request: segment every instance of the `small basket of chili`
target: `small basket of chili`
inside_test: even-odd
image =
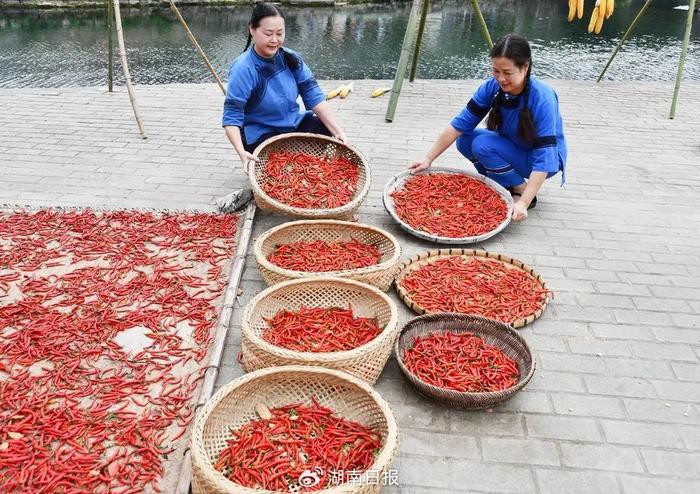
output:
[[[406,170],[392,177],[385,187],[383,195],[383,201],[385,208],[393,218],[404,230],[417,237],[438,243],[451,244],[464,244],[480,242],[497,234],[507,227],[511,219],[514,204],[511,194],[503,187],[488,177],[466,170],[443,167],[432,167],[414,174]]]
[[[404,375],[421,394],[455,408],[474,409],[491,407],[510,399],[529,382],[535,372],[535,363],[526,341],[512,328],[502,323],[482,317],[455,313],[434,313],[416,317],[407,322],[401,330],[395,344],[395,354],[400,368]]]
[[[263,233],[255,243],[254,250],[258,267],[263,278],[268,285],[309,276],[331,276],[352,279],[373,285],[384,291],[389,290],[398,269],[400,261],[401,248],[396,238],[388,232],[372,226],[351,222],[332,220],[302,220],[282,224]]]
[[[344,219],[351,220],[369,191],[370,181],[369,166],[360,152],[353,146],[344,144],[334,138],[310,133],[287,133],[267,139],[255,149],[254,154],[259,160],[249,162],[248,174],[257,205],[263,210],[284,215],[313,219]]]
[[[547,305],[551,292],[542,278],[530,267],[520,261],[501,254],[471,249],[437,249],[417,254],[401,264],[395,282],[399,296],[407,306],[417,313],[452,312],[482,316],[502,322],[516,328],[529,324],[541,316]]]
[[[341,370],[372,384],[378,379],[391,353],[397,332],[398,318],[396,305],[388,296],[376,287],[352,280],[332,277],[316,277],[286,281],[268,288],[252,299],[244,311],[241,332],[242,363],[246,371],[285,365],[309,365]]]
[[[395,417],[385,400],[367,384],[343,372],[315,367],[287,366],[260,370],[246,375],[224,386],[203,407],[193,423],[191,445],[194,494],[240,494],[302,492],[322,490],[329,494],[360,494],[379,493],[382,486],[375,480],[386,473],[396,452],[398,441],[398,429]],[[348,472],[352,472],[353,478],[346,478]]]

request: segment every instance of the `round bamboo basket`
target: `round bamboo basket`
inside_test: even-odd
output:
[[[395,345],[395,354],[400,368],[404,375],[419,392],[429,398],[454,408],[473,409],[493,407],[511,398],[527,384],[533,376],[536,365],[529,347],[524,339],[510,326],[487,318],[456,313],[434,313],[416,317],[407,322],[401,330]],[[416,376],[404,366],[404,352],[412,346],[414,338],[447,331],[456,332],[470,332],[482,338],[485,342],[498,348],[515,361],[518,365],[520,372],[518,383],[504,391],[486,392],[462,392],[438,387],[427,383]]]
[[[255,243],[254,248],[255,256],[261,275],[269,286],[285,281],[307,277],[331,276],[351,279],[373,285],[384,291],[389,290],[399,267],[401,248],[397,240],[393,235],[378,228],[358,223],[334,220],[303,220],[286,223],[271,229],[261,235]],[[268,257],[278,246],[301,241],[310,242],[318,240],[329,241],[349,241],[353,239],[374,245],[379,249],[381,256],[379,264],[362,268],[328,272],[313,272],[284,269],[268,261]]]
[[[413,257],[401,264],[395,282],[399,296],[408,307],[418,314],[424,314],[428,311],[415,302],[401,283],[408,274],[439,259],[457,256],[467,258],[475,256],[488,258],[497,260],[511,268],[524,271],[533,277],[547,293],[539,309],[532,314],[506,323],[515,328],[519,328],[531,323],[542,315],[546,307],[551,293],[547,285],[540,275],[532,268],[518,260],[504,255],[481,250],[467,249],[437,249],[424,252]]]
[[[344,371],[371,384],[375,383],[382,371],[391,353],[397,330],[398,318],[396,305],[387,295],[375,287],[353,280],[331,277],[315,277],[283,282],[268,288],[256,296],[247,306],[243,314],[241,347],[243,366],[247,372],[263,368],[287,365],[312,365]],[[378,336],[369,342],[352,350],[333,352],[298,352],[273,345],[264,340],[261,335],[269,328],[265,320],[274,317],[281,309],[298,310],[301,306],[312,307],[338,307],[347,308],[350,303],[355,317],[375,317],[382,331]]]
[[[407,232],[419,238],[443,244],[465,244],[481,242],[496,235],[508,226],[512,217],[514,202],[510,193],[498,183],[487,177],[471,171],[444,167],[433,167],[413,174],[409,171],[404,171],[392,177],[384,188],[383,201],[385,208],[396,222]],[[391,194],[403,187],[404,183],[414,176],[425,174],[457,174],[466,175],[484,183],[498,193],[505,202],[508,208],[506,218],[493,230],[480,235],[457,238],[435,235],[428,232],[416,229],[401,219],[395,209]]]
[[[382,486],[374,483],[368,472],[378,472],[381,479],[390,465],[398,446],[398,429],[395,417],[385,400],[367,384],[343,372],[315,367],[288,366],[261,370],[248,374],[225,385],[210,399],[195,418],[192,430],[191,449],[193,473],[193,494],[274,494],[282,492],[248,488],[229,480],[212,467],[231,436],[230,429],[237,429],[257,417],[255,410],[256,404],[262,403],[271,408],[299,402],[310,403],[312,396],[322,405],[330,408],[344,418],[356,421],[379,432],[382,436],[383,445],[370,469],[352,482],[338,485],[317,492],[327,494],[362,494],[379,493]],[[291,485],[289,492],[303,492],[299,485]]]
[[[353,146],[344,144],[333,138],[317,134],[296,132],[279,135],[266,140],[257,147],[253,154],[258,158],[258,162],[250,161],[248,174],[257,205],[260,209],[277,214],[313,219],[342,219],[351,220],[369,191],[370,183],[370,173],[368,164],[360,152]],[[261,187],[261,183],[264,179],[264,170],[270,153],[282,150],[292,152],[300,152],[319,157],[329,158],[340,157],[348,159],[357,165],[359,169],[359,178],[355,194],[351,201],[344,205],[336,208],[322,209],[308,209],[289,206],[269,196]]]

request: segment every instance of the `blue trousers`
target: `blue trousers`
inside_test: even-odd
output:
[[[289,132],[307,132],[329,136],[332,135],[330,131],[316,115],[312,113],[309,113],[302,119],[297,128]],[[273,132],[267,133],[260,137],[256,142],[249,144],[246,141],[244,132],[241,132],[241,135],[244,148],[247,152],[252,153],[260,143],[270,138],[287,132]]]
[[[485,175],[506,188],[523,184],[529,177],[532,171],[531,156],[530,150],[517,146],[513,141],[487,129],[478,128],[469,133],[463,134],[456,140],[456,146],[459,152],[472,162],[478,173]]]

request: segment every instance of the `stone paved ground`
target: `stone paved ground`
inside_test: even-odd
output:
[[[563,189],[551,180],[527,223],[513,226],[481,247],[514,256],[537,268],[555,290],[557,297],[542,318],[522,331],[536,354],[538,369],[530,385],[508,404],[489,413],[452,411],[420,399],[405,383],[394,362],[390,362],[376,387],[392,405],[401,427],[401,449],[396,464],[400,486],[387,492],[432,494],[452,492],[585,493],[700,493],[700,216],[696,203],[700,182],[700,83],[685,83],[676,120],[667,120],[672,84],[553,82],[560,96],[570,148],[568,183]],[[237,162],[218,125],[222,98],[214,84],[137,87],[149,140],[139,140],[125,91],[107,95],[102,89],[0,90],[0,203],[44,205],[186,208],[211,209],[212,199],[246,183],[241,169],[230,170]],[[356,91],[349,99],[331,101],[352,140],[369,158],[373,171],[371,192],[361,211],[361,221],[383,226],[401,238],[408,255],[434,246],[402,234],[383,210],[380,193],[387,180],[424,152],[440,130],[463,105],[475,87],[476,81],[422,81],[405,87],[394,124],[383,122],[387,96],[377,101],[366,97],[379,81],[356,81]],[[240,337],[240,309],[232,325],[219,385],[241,375],[236,363]],[[243,280],[243,304],[264,287],[250,256]],[[284,219],[258,214],[254,237]],[[450,150],[439,163],[458,164],[457,154]],[[398,300],[404,322],[411,315]]]

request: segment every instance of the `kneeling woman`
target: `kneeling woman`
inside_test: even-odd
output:
[[[413,172],[428,168],[455,140],[458,151],[472,162],[479,173],[487,176],[509,190],[515,200],[513,220],[521,221],[527,218],[527,210],[535,206],[537,200],[536,195],[545,180],[561,171],[563,185],[567,151],[557,96],[552,88],[531,75],[531,49],[526,39],[513,33],[499,39],[492,48],[490,54],[494,76],[482,84],[462,111],[441,134],[426,156],[410,165],[409,169]],[[487,129],[476,127],[488,113]]]
[[[222,123],[227,136],[240,158],[246,171],[249,160],[254,159],[252,153],[259,144],[272,136],[292,132],[309,132],[333,136],[346,143],[345,133],[335,119],[323,93],[311,71],[297,53],[283,47],[285,36],[285,23],[282,11],[275,5],[268,3],[259,3],[254,7],[248,27],[249,31],[248,42],[244,51],[233,63],[230,70],[227,93],[225,100]],[[300,94],[307,111],[301,112],[297,100]]]

